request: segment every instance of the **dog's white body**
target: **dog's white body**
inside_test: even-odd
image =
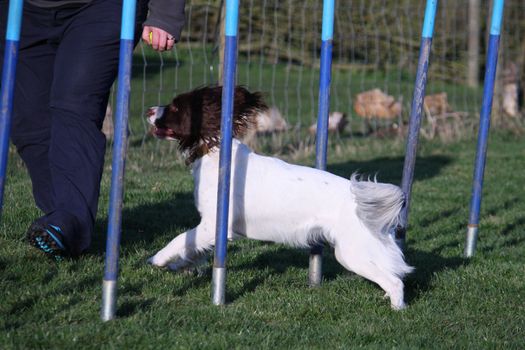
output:
[[[232,148],[232,160],[229,225],[228,234],[229,239],[245,238],[283,243],[297,247],[307,247],[316,242],[325,241],[334,247],[336,259],[347,269],[375,282],[387,292],[393,308],[400,309],[404,307],[402,277],[413,270],[403,261],[403,254],[388,231],[395,225],[403,203],[403,194],[397,186],[367,181],[348,180],[327,172],[308,167],[289,164],[278,159],[259,155],[234,138]],[[201,252],[211,249],[214,244],[215,236],[219,157],[219,151],[215,149],[193,162],[192,171],[195,186],[194,190],[195,204],[201,216],[201,223],[196,227],[179,235],[148,261],[154,265],[177,269],[194,260]]]

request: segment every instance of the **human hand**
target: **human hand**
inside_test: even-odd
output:
[[[167,32],[159,28],[150,26],[144,26],[142,34],[142,40],[152,47],[154,50],[159,51],[171,50],[175,44],[175,40],[173,36]]]

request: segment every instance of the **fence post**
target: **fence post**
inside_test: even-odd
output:
[[[322,170],[326,170],[327,156],[328,128],[328,124],[330,97],[331,69],[332,59],[333,36],[335,0],[323,0],[323,6],[321,55],[320,64],[320,79],[319,84],[318,115],[316,137],[316,168]],[[309,286],[317,286],[321,284],[322,276],[322,254],[323,246],[319,244],[311,248],[309,263]]]
[[[479,53],[480,34],[482,29],[480,25],[480,0],[468,0],[468,51],[467,85],[471,87],[478,87]]]
[[[493,3],[491,23],[485,74],[482,106],[480,114],[480,123],[479,128],[472,189],[469,220],[467,231],[466,242],[464,253],[465,257],[472,257],[475,252],[478,233],[479,217],[481,202],[484,173],[486,157],[488,136],[490,127],[490,121],[494,88],[494,84],[496,75],[499,43],[500,39],[500,29],[502,21],[504,4],[504,0],[494,0]]]
[[[6,33],[4,52],[0,97],[0,187],[0,218],[2,213],[4,192],[9,151],[9,136],[11,124],[16,68],[18,57],[20,34],[22,20],[23,4],[23,0],[10,0],[9,4],[7,28]]]
[[[405,243],[406,230],[408,222],[408,216],[415,165],[421,121],[421,117],[424,100],[429,61],[433,34],[435,17],[436,15],[438,0],[427,0],[423,26],[419,57],[410,115],[409,126],[403,170],[401,187],[405,195],[405,205],[401,212],[400,224],[395,231],[395,236],[396,242],[401,249],[404,249]]]
[[[116,311],[118,267],[122,217],[124,175],[128,133],[129,99],[131,84],[131,76],[132,56],[134,45],[134,29],[136,5],[136,0],[124,0],[123,5],[121,30],[117,96],[115,118],[116,118],[113,149],[112,172],[109,206],[107,239],[104,276],[103,280],[101,317],[104,322],[115,318]]]
[[[226,265],[228,222],[231,166],[232,138],[232,122],[233,103],[236,74],[237,37],[238,23],[239,0],[226,0],[224,61],[223,72],[222,104],[221,115],[221,138],[219,166],[219,177],[218,192],[215,251],[212,280],[212,303],[216,305],[225,305],[226,276]]]

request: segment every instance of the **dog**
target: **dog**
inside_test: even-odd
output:
[[[327,242],[334,248],[337,261],[345,268],[378,284],[390,299],[392,308],[397,310],[405,308],[403,277],[414,269],[405,263],[403,253],[396,244],[391,231],[398,224],[400,212],[404,204],[404,195],[400,188],[394,185],[359,179],[354,173],[349,180],[324,171],[309,167],[290,164],[276,158],[256,154],[247,146],[239,141],[250,127],[254,127],[256,115],[267,108],[260,93],[251,93],[246,88],[237,86],[234,92],[230,204],[228,227],[228,240],[244,238],[288,244],[294,247],[309,247],[320,242]],[[197,226],[177,236],[167,245],[148,260],[151,265],[178,270],[190,265],[204,253],[214,247],[218,180],[222,86],[207,86],[176,96],[169,105],[152,107],[147,112],[147,118],[152,127],[152,133],[158,138],[178,141],[179,146],[191,168],[194,181],[194,201],[202,219]]]

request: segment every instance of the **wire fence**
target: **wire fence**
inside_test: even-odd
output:
[[[409,114],[418,56],[425,1],[413,0],[336,0],[330,111],[341,113],[333,115],[337,137],[404,137]],[[260,123],[259,133],[278,149],[286,143],[312,139],[312,128],[317,114],[322,2],[311,0],[243,0],[241,4],[239,30],[239,51],[237,83],[262,92],[273,109]],[[440,0],[436,21],[427,88],[427,96],[422,134],[426,138],[456,139],[470,134],[476,126],[481,102],[490,1],[470,0]],[[148,129],[143,117],[148,106],[168,104],[174,95],[206,84],[215,84],[220,81],[222,37],[223,0],[187,0],[187,25],[174,51],[158,54],[141,44],[135,50],[132,81],[131,130],[134,138],[141,140],[142,144],[149,142]],[[525,83],[525,22],[523,18],[525,7],[523,0],[507,0],[504,14],[498,75],[493,115],[495,127],[509,127],[515,131],[523,124],[523,87]]]

